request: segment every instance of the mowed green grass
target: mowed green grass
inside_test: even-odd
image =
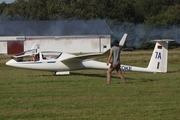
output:
[[[109,85],[106,84],[106,70],[86,70],[72,71],[70,76],[54,76],[51,72],[28,70],[9,67],[5,66],[5,62],[9,59],[10,56],[0,55],[0,120],[23,120],[21,119],[32,120],[84,120],[180,120],[180,64],[179,49],[169,50],[168,67],[168,73],[157,73],[123,72],[123,73],[127,80],[128,84],[123,84],[115,71],[112,75],[112,83]],[[122,64],[146,67],[149,61],[152,51],[134,51],[132,52],[122,52],[121,58]],[[106,62],[106,59],[101,60]]]

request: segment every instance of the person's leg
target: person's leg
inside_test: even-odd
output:
[[[124,75],[123,75],[121,70],[118,70],[119,77],[122,79],[123,83],[127,83],[126,82]]]
[[[111,82],[111,74],[114,69],[112,64],[107,71],[107,84],[110,84]]]
[[[124,83],[126,83],[125,77],[124,77],[120,68],[120,65],[117,65],[116,68],[116,70],[119,76],[123,82]]]

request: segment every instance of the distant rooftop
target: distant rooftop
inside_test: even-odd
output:
[[[111,31],[105,21],[106,20],[71,20],[73,21],[67,20],[60,20],[56,21],[0,21],[0,36],[54,36],[73,35],[92,35],[107,34],[111,34]]]

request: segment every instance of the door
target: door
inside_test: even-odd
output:
[[[8,53],[9,54],[17,54],[24,51],[24,41],[8,41],[7,47],[8,51],[7,49]]]

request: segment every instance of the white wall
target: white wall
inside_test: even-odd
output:
[[[7,54],[7,42],[0,42],[0,54]]]
[[[73,53],[82,53],[99,52],[103,52],[110,48],[110,36],[105,36],[107,37],[101,37],[103,38],[97,37],[84,37],[80,38],[72,37],[56,37],[38,38],[34,38],[30,40],[27,39],[24,43],[24,50],[29,50],[32,46],[35,43],[40,45],[40,49],[43,51],[57,51]],[[106,48],[103,47],[106,46]]]
[[[12,41],[23,40],[24,42],[24,51],[31,49],[34,43],[39,44],[42,51],[57,51],[73,53],[84,53],[99,52],[103,52],[109,49],[111,44],[111,40],[110,35],[85,35],[83,36],[14,36],[10,38],[11,37],[0,37],[0,53],[7,54],[7,41]],[[106,48],[103,47],[106,46]]]

